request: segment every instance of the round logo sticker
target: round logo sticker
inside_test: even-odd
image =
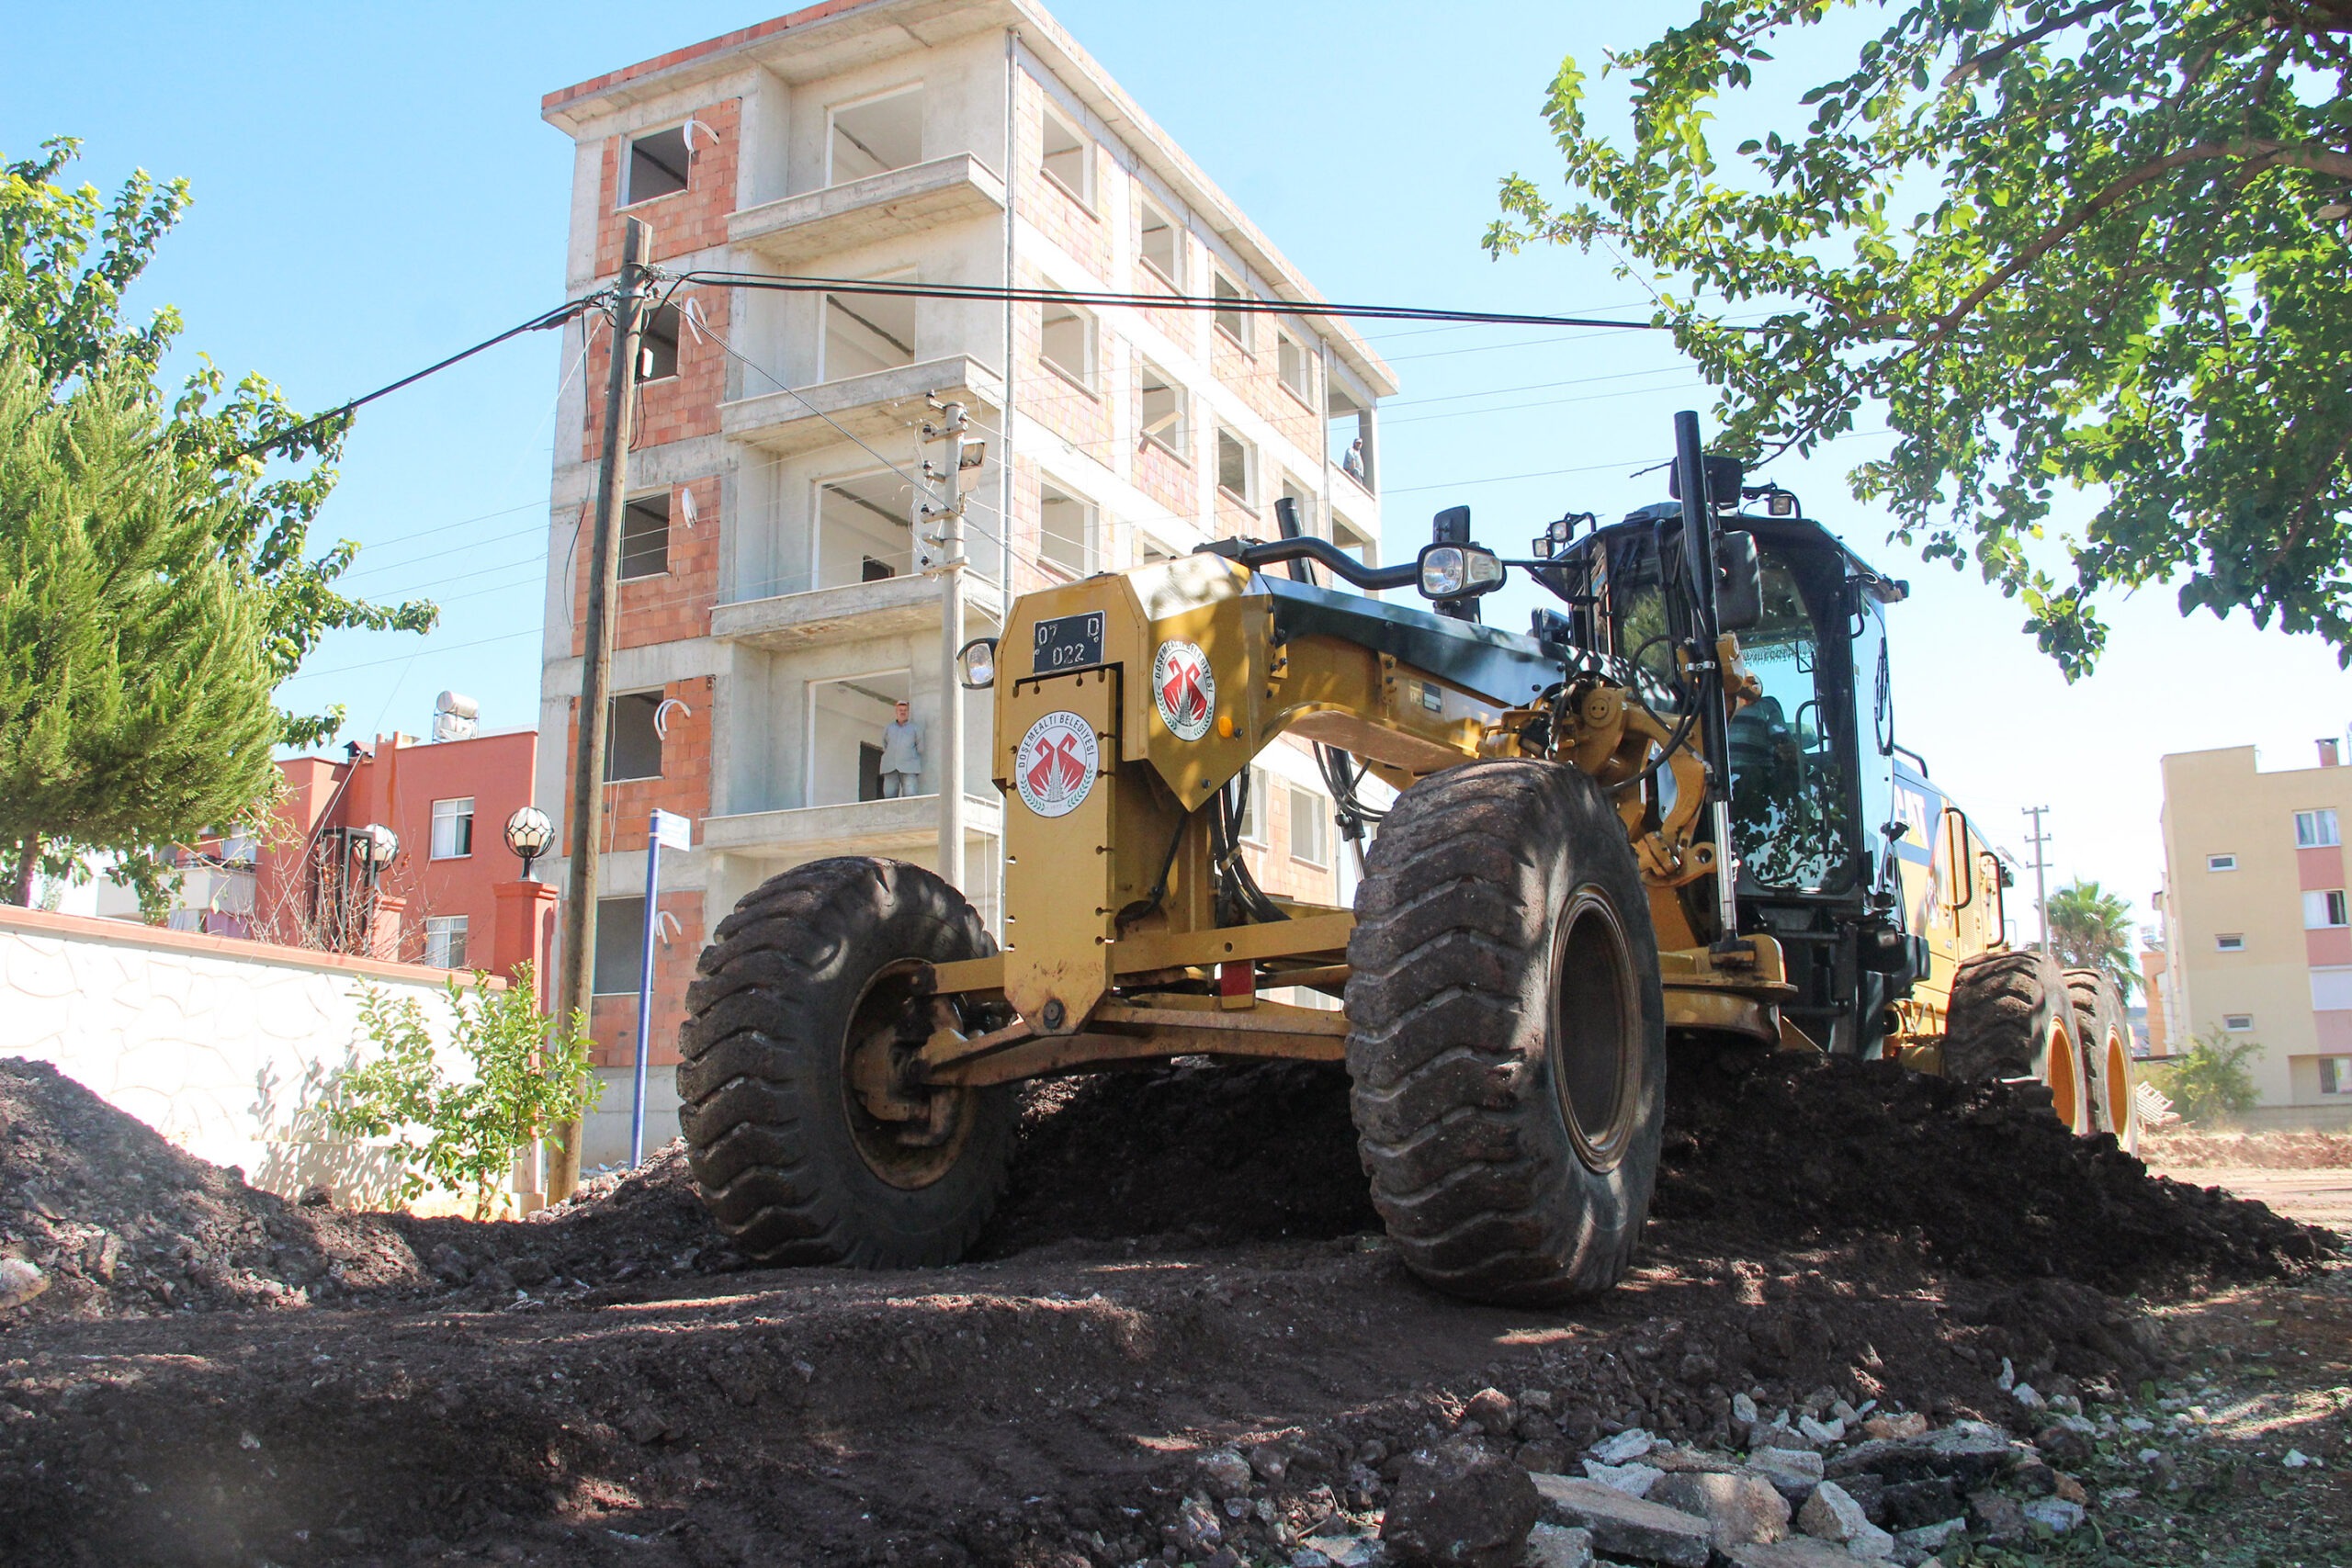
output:
[[[1155,657],[1153,677],[1155,701],[1159,715],[1170,731],[1183,741],[1198,741],[1208,732],[1215,705],[1216,687],[1208,658],[1198,645],[1189,641],[1170,639],[1160,644]]]
[[[1099,761],[1098,739],[1091,725],[1075,713],[1063,710],[1049,713],[1034,722],[1023,737],[1015,754],[1015,783],[1020,796],[1032,811],[1042,817],[1056,818],[1074,810],[1088,795],[1097,774]]]

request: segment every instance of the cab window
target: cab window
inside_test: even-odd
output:
[[[1758,626],[1738,635],[1744,660],[1763,687],[1761,697],[1741,708],[1729,724],[1734,830],[1741,859],[1741,888],[1838,892],[1852,883],[1852,791],[1849,774],[1851,705],[1837,648],[1823,645],[1823,625],[1842,635],[1845,628],[1836,560],[1812,561],[1809,552],[1784,552],[1767,547],[1762,562],[1763,617]]]

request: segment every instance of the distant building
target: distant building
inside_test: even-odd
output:
[[[959,402],[987,454],[967,478],[967,636],[994,634],[1012,594],[1182,555],[1216,537],[1275,537],[1278,502],[1292,501],[1306,530],[1376,560],[1380,531],[1376,402],[1397,389],[1390,370],[1346,324],[1306,315],[742,288],[718,281],[678,288],[650,321],[622,537],[592,1021],[608,1092],[582,1151],[591,1165],[626,1155],[648,813],[657,807],[695,820],[694,848],[664,858],[649,1122],[668,1135],[684,991],[707,936],[747,891],[794,864],[850,852],[934,864],[946,819],[960,812],[967,895],[994,924],[1003,807],[992,784],[989,696],[943,686],[942,591],[911,526],[924,422]],[[566,288],[576,298],[615,279],[626,216],[646,221],[662,268],[1218,299],[1316,301],[1315,288],[1044,9],[1030,0],[831,0],[548,94],[540,112],[575,141]],[[593,317],[567,329],[543,657],[540,802],[559,818],[571,775],[589,549],[579,526],[594,500],[611,333]],[[1350,865],[1310,751],[1280,742],[1260,758],[1246,834],[1259,882],[1273,895],[1344,902]],[[884,728],[901,700],[928,738],[911,795],[882,785]],[[962,778],[942,778],[936,742],[945,702],[961,699],[967,727]],[[1312,165],[1317,135],[1305,128],[1283,157]]]
[[[2263,1099],[2256,1125],[2352,1127],[2352,921],[2341,833],[2352,815],[2352,769],[2343,766],[2340,742],[2323,739],[2316,767],[2263,771],[2251,746],[2170,755],[2163,758],[2165,885],[2158,898],[2164,927],[2164,962],[2152,972],[2151,1043],[2177,1055],[2211,1032],[2261,1045],[2251,1065]]]

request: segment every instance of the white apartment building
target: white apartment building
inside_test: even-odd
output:
[[[1215,536],[1276,536],[1275,502],[1291,497],[1312,531],[1377,559],[1377,402],[1397,389],[1389,370],[1345,324],[1312,316],[772,290],[714,280],[680,286],[650,327],[624,531],[593,1024],[610,1091],[588,1130],[587,1164],[626,1156],[648,812],[659,807],[695,820],[694,849],[664,856],[648,1136],[674,1129],[671,1073],[684,990],[707,935],[745,893],[776,872],[823,855],[871,852],[935,865],[943,788],[964,792],[966,892],[993,919],[1002,806],[990,776],[989,694],[943,690],[942,594],[911,528],[924,422],[960,402],[987,454],[967,475],[967,636],[994,631],[1008,593],[1187,551]],[[1320,296],[1047,13],[1027,0],[831,0],[548,95],[542,114],[577,143],[566,288],[578,297],[616,275],[624,217],[649,223],[663,270],[1314,302]],[[553,480],[537,799],[567,797],[609,329],[595,319],[568,329]],[[1251,812],[1261,884],[1292,897],[1344,900],[1352,887],[1324,788],[1305,750],[1279,743],[1264,756]],[[966,705],[964,777],[946,781],[927,746],[917,795],[881,799],[881,731],[902,699],[931,738],[951,695]]]

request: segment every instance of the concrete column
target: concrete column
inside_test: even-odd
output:
[[[365,943],[365,955],[388,962],[400,962],[401,927],[407,901],[401,897],[380,894],[376,897]]]

